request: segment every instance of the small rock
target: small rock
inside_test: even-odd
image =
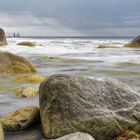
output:
[[[18,82],[22,82],[35,83],[41,83],[46,77],[45,76],[31,75],[32,76],[28,76],[20,77],[16,78],[14,81]]]
[[[22,97],[26,97],[27,98],[32,97],[37,95],[39,91],[38,90],[31,87],[21,87],[23,88],[18,88],[14,91],[16,91],[16,95]]]
[[[35,43],[31,42],[21,42],[16,45],[18,45],[22,46],[35,47],[37,45]]]
[[[39,120],[39,109],[36,107],[32,106],[28,106],[26,107],[25,107],[14,112],[10,113],[6,115],[1,118],[0,117],[0,121],[4,129],[4,130],[9,131],[15,131],[24,130],[26,129],[35,123]]]
[[[115,46],[109,46],[105,45],[101,45],[96,48],[118,48]]]
[[[94,138],[90,135],[86,133],[83,133],[78,132],[71,134],[61,137],[55,140],[94,140]]]

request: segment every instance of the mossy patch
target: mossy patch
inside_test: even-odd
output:
[[[136,75],[140,75],[140,72],[138,71],[132,71],[122,70],[118,70],[112,69],[114,70],[105,70],[101,72],[103,72],[110,75],[118,75],[123,76]]]
[[[127,67],[131,67],[140,66],[140,64],[133,63],[129,62],[122,62],[120,63],[116,63],[120,66]]]

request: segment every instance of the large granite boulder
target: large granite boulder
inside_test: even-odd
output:
[[[32,64],[29,60],[24,57],[18,56],[8,52],[4,52],[0,51],[0,73],[35,73],[36,71],[35,67]]]
[[[57,139],[55,140],[94,140],[94,138],[90,135],[85,133],[75,132],[77,133],[70,134]]]
[[[136,131],[136,132],[140,130],[140,95],[138,91],[119,81],[115,79],[109,78],[104,78],[96,79],[89,77],[82,77],[74,75],[65,75],[54,75],[45,80],[41,83],[39,91],[40,103],[40,113],[43,133],[46,138],[56,138],[72,133],[79,131],[91,134],[96,140],[110,140],[115,137],[124,129],[132,129]]]
[[[4,30],[0,28],[0,46],[3,45],[7,45],[7,42]]]
[[[129,43],[125,45],[124,46],[124,47],[133,48],[140,48],[140,36],[137,37]]]

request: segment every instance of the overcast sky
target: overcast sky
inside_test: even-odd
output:
[[[140,35],[140,0],[0,0],[0,27],[4,28],[7,33],[19,32],[23,35],[46,36],[135,36]]]

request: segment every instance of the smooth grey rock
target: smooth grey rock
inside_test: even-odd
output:
[[[74,75],[65,75],[62,74],[58,75],[53,75],[41,83],[39,91],[40,103],[40,112],[41,120],[43,131],[44,136],[47,138],[56,138],[61,137],[67,134],[73,133],[78,131],[83,132],[90,134],[97,140],[110,140],[115,137],[119,134],[121,130],[126,129],[134,129],[136,132],[140,130],[140,95],[138,91],[119,81],[115,79],[109,78],[104,78],[96,79],[88,77],[82,77]]]
[[[75,132],[77,133],[70,134],[57,139],[55,140],[94,140],[94,138],[90,135],[86,133]]]
[[[7,45],[7,42],[4,30],[0,28],[0,46],[3,45]]]

